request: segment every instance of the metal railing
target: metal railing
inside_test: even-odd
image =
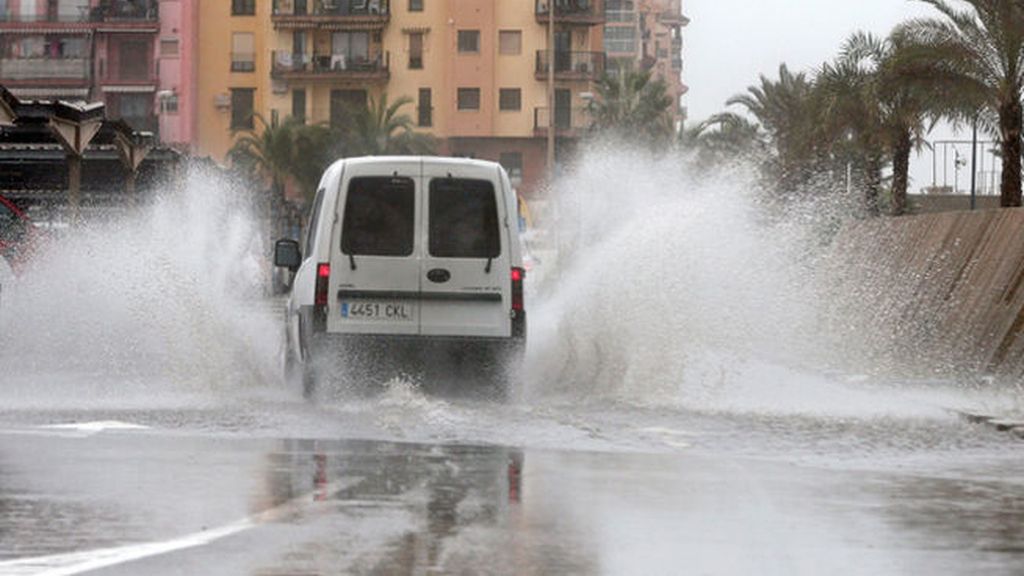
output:
[[[565,22],[580,21],[589,21],[604,20],[603,0],[535,0],[535,13],[540,18],[546,19],[550,14],[552,4],[554,7],[555,17]]]
[[[0,11],[0,22],[29,23],[43,23],[47,22],[68,23],[107,22],[131,22],[135,21],[156,22],[160,16],[157,0],[106,0],[95,6],[84,5],[53,11],[44,9],[38,12],[28,13],[24,11],[17,11],[10,6]]]
[[[554,125],[557,131],[564,132],[581,132],[590,128],[593,122],[591,109],[585,107],[561,108],[555,107]],[[549,126],[550,118],[549,107],[539,107],[534,109],[534,131],[546,131]]]
[[[384,16],[389,14],[389,0],[274,0],[272,16],[332,16],[336,17],[355,16]]]
[[[35,57],[33,58],[6,58],[0,59],[0,78],[7,80],[79,80],[86,81],[91,78],[92,60],[88,58],[57,58]]]
[[[231,52],[231,63],[230,70],[233,72],[255,72],[255,54],[250,52],[246,53]]]
[[[599,78],[604,72],[606,56],[604,52],[583,52],[554,50],[554,73],[560,78],[573,77],[590,80]],[[538,50],[536,54],[535,73],[539,77],[547,74],[552,59],[550,50]]]
[[[289,73],[338,74],[352,73],[385,72],[389,70],[390,53],[379,54],[374,57],[364,56],[353,57],[348,55],[315,53],[311,54],[295,53],[284,51],[273,51],[272,56],[272,72],[276,74]]]

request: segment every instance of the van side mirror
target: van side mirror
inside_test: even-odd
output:
[[[286,268],[293,272],[297,271],[300,266],[302,261],[302,257],[298,242],[290,239],[280,239],[275,243],[274,256],[274,266]]]

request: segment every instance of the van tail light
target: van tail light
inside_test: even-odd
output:
[[[327,310],[328,298],[328,291],[330,276],[330,263],[319,263],[317,269],[317,273],[315,289],[313,324],[315,331],[326,331]]]
[[[526,333],[526,315],[524,304],[523,282],[525,278],[525,269],[516,267],[511,269],[511,302],[512,336],[518,338],[524,338]]]
[[[524,310],[523,289],[523,282],[525,275],[525,269],[516,267],[511,269],[512,301],[512,310],[519,312]]]

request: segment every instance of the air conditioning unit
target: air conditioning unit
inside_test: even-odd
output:
[[[229,93],[221,93],[214,96],[214,104],[216,108],[231,108],[231,97]]]

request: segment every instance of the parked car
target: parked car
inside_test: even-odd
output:
[[[294,272],[287,308],[286,374],[301,375],[305,395],[313,395],[327,363],[390,362],[390,355],[364,355],[368,349],[408,349],[425,354],[428,361],[443,353],[490,374],[495,388],[504,391],[521,357],[526,337],[526,314],[523,297],[524,272],[516,216],[516,199],[506,171],[495,162],[435,157],[372,157],[341,160],[328,167],[319,185],[302,243],[286,238],[275,243],[275,264]]]
[[[26,215],[8,199],[0,195],[0,316],[5,316],[4,309],[9,304],[12,285],[17,274],[21,272],[31,251],[34,235],[31,223]]]

